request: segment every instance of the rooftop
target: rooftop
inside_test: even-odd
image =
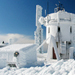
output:
[[[25,51],[25,47],[27,49],[34,46],[34,44],[11,44],[13,45],[9,45],[5,47],[1,48],[0,47],[0,51],[18,51],[24,49]]]

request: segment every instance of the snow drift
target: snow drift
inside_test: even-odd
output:
[[[75,75],[75,60],[71,59],[70,59],[67,61],[61,60],[47,67],[47,66],[38,67],[38,63],[36,67],[25,68],[15,69],[17,68],[12,68],[12,69],[8,67],[6,67],[2,69],[0,69],[0,75]]]

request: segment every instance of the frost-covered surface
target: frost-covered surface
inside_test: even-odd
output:
[[[10,45],[6,46],[7,47],[0,48],[0,52],[3,51],[15,51],[18,50],[16,51],[23,49],[24,47],[25,49],[26,47],[25,52],[27,48],[31,47],[36,44],[14,44]]]
[[[35,44],[14,44],[1,48],[0,49],[0,68],[4,68],[6,65],[10,64],[14,63],[13,64],[17,65],[17,67],[21,67],[28,66],[28,63],[30,65],[37,61],[36,48],[37,45]],[[20,54],[16,57],[14,56],[15,52],[18,52]]]
[[[75,61],[72,59],[65,61],[61,60],[56,63],[53,64],[47,67],[48,66],[42,66],[42,65],[41,63],[40,67],[38,63],[37,66],[33,67],[28,67],[30,68],[25,67],[27,68],[22,68],[18,69],[5,67],[6,68],[0,69],[0,75],[75,75]]]

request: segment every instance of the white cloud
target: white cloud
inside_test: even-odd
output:
[[[9,40],[12,39],[12,43],[20,44],[33,43],[34,43],[34,40],[30,38],[32,37],[30,36],[29,36],[18,34],[2,34],[4,35],[0,35],[0,42],[5,41],[3,42],[8,42],[9,44]],[[45,43],[43,47],[44,52],[46,52],[48,47],[49,46]]]
[[[9,42],[10,38],[12,41],[12,43],[34,43],[34,40],[30,38],[32,37],[30,36],[29,36],[18,34],[7,34],[3,35],[0,35],[0,42],[5,41],[5,42]]]

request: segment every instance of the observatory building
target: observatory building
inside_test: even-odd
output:
[[[40,17],[39,22],[46,27],[46,39],[39,47],[39,48],[46,42],[48,45],[47,57],[46,61],[50,61],[50,59],[56,59],[57,57],[58,60],[63,59],[69,59],[70,58],[75,59],[75,14],[66,12],[62,4],[60,3],[56,6],[58,7],[54,9],[54,13],[49,14],[45,17]]]

